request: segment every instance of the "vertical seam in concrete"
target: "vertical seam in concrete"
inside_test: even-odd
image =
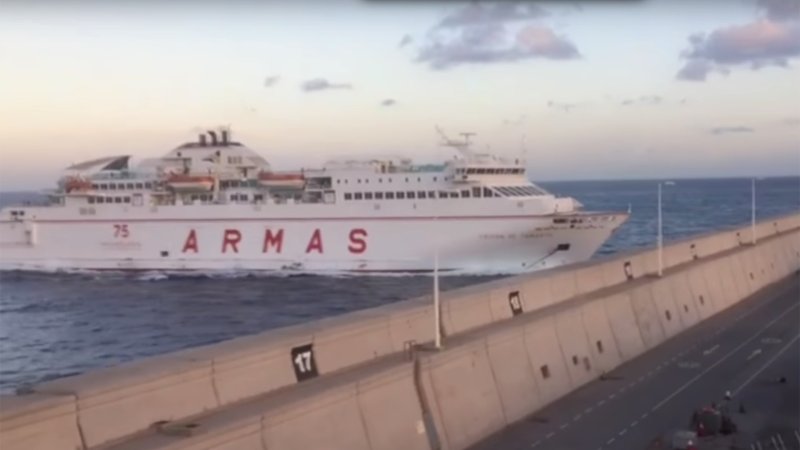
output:
[[[564,353],[564,349],[561,341],[561,337],[559,331],[559,316],[564,312],[556,314],[554,318],[554,329],[556,338],[560,352],[562,357],[562,361],[565,365],[566,373],[570,383],[570,387],[574,389],[576,387],[573,378],[571,374],[570,365],[569,366],[570,360],[566,357],[568,356]]]
[[[261,434],[260,438],[262,450],[269,450],[267,443],[267,436],[266,438],[267,431],[266,420],[267,422],[266,416],[262,414],[260,417],[260,426]]]
[[[81,443],[81,448],[85,450],[89,448],[86,442],[86,437],[85,439],[83,428],[81,424],[80,417],[80,407],[77,394],[69,394],[74,398],[75,402],[75,413],[76,425],[79,436]]]
[[[210,371],[211,385],[215,400],[218,408],[219,407],[223,406],[220,397],[216,381],[216,363],[213,357],[211,363]]]
[[[360,399],[360,392],[361,394],[360,386],[360,382],[356,382],[355,389],[355,399],[359,417],[363,430],[364,435],[369,449],[373,449],[373,446],[370,437],[369,429],[367,425],[366,420],[364,416],[362,407]]]
[[[525,355],[531,375],[535,385],[537,397],[539,404],[540,408],[543,402],[542,391],[536,372],[536,368],[535,368],[531,359],[530,352],[527,345],[527,331],[528,327],[523,325],[522,330],[522,343],[525,350]]]
[[[509,424],[506,412],[506,408],[501,395],[500,394],[497,381],[492,362],[491,356],[489,350],[489,342],[488,338],[484,338],[484,347],[486,352],[487,362],[492,377],[492,381],[494,386],[494,391],[497,396],[499,402],[504,424],[509,425]]]
[[[595,354],[593,345],[591,337],[589,335],[589,328],[586,324],[585,317],[585,311],[590,305],[598,300],[594,299],[589,301],[585,304],[580,307],[580,320],[586,341],[587,347],[587,357],[591,358],[594,365],[590,373],[594,373],[595,369],[597,369],[597,363],[600,358],[599,353],[596,359],[592,356]],[[593,375],[591,378],[592,379],[596,378]]]
[[[439,417],[442,421],[442,425],[443,433],[445,437],[447,445],[445,446],[449,447],[450,439],[447,427],[444,423],[444,416],[441,410],[439,399],[438,401],[439,396],[437,391],[435,382],[433,376],[429,376],[433,396],[437,399],[436,404],[437,412]],[[420,386],[423,386],[421,374],[420,375]],[[432,414],[431,420],[435,423],[435,419]],[[420,391],[424,393],[424,388]],[[430,366],[434,365],[431,361]],[[441,439],[439,442],[441,447]],[[433,413],[432,409],[430,413]],[[431,370],[432,373],[432,367]]]
[[[610,319],[611,315],[607,307],[607,301],[612,298],[614,298],[614,296],[611,297],[608,297],[603,300],[603,305],[606,317],[609,321],[609,326],[611,333],[613,339],[615,343],[615,348],[619,356],[619,361],[621,361],[617,363],[617,367],[622,362],[631,359],[633,355],[627,358],[623,354],[620,347],[619,343],[619,339],[614,331],[615,327],[611,324]],[[640,336],[640,341],[642,341],[641,334],[637,323],[636,328],[637,332]],[[630,298],[628,295],[628,305],[632,307],[630,304]]]

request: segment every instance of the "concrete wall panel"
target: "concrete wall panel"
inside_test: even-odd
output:
[[[618,285],[627,282],[628,279],[625,268],[625,263],[629,262],[629,258],[616,258],[601,264],[603,281],[606,287]],[[631,272],[635,277],[635,271],[632,267]]]
[[[429,373],[431,382],[432,394],[436,399],[442,429],[446,435],[447,448],[456,449],[466,448],[491,433],[507,425],[486,350],[485,341],[481,340],[469,345],[438,354],[424,357],[431,362],[423,364],[423,370]]]
[[[520,326],[510,326],[508,329],[493,333],[487,337],[487,349],[497,388],[505,415],[505,419],[509,423],[522,419],[540,406],[538,388],[533,368],[529,360],[524,340],[524,328]]]
[[[697,309],[696,300],[693,296],[687,274],[686,272],[681,272],[670,276],[665,280],[670,286],[674,302],[684,328],[690,327],[694,325],[701,319]]]
[[[523,282],[520,293],[521,299],[523,303],[525,312],[535,311],[552,304],[554,300],[551,291],[551,282],[549,277],[539,276],[529,278]]]
[[[263,440],[267,449],[293,450],[324,449],[337,449],[370,450],[369,443],[357,399],[357,393],[354,383],[320,392],[304,402],[295,402],[265,413],[263,424]]]
[[[592,353],[588,343],[587,336],[583,324],[580,310],[571,310],[557,314],[555,318],[557,332],[561,349],[573,388],[580,386],[591,380],[593,377],[594,368],[591,359]]]
[[[577,295],[577,284],[575,276],[575,273],[567,268],[560,268],[555,270],[549,278],[551,285],[551,296],[554,304],[571,298]]]
[[[420,343],[434,339],[434,318],[432,301],[432,297],[429,304],[416,306],[412,309],[400,310],[389,313],[389,331],[393,347],[398,351],[403,351],[406,347],[406,343],[413,341]]]
[[[157,421],[180,419],[219,406],[212,382],[212,365],[210,361],[193,361],[170,355],[163,355],[137,362],[43,383],[35,387],[36,392],[48,394],[71,394],[77,396],[78,419],[86,445],[90,448],[147,428]]]
[[[489,302],[490,298],[490,291],[484,291],[480,292],[474,292],[457,298],[456,293],[443,293],[441,300],[442,315],[443,325],[448,335],[452,335],[491,323],[492,321],[492,313]]]
[[[630,296],[626,293],[622,293],[607,297],[602,300],[604,304],[607,316],[611,326],[616,345],[623,360],[628,360],[642,353],[645,349],[645,344],[643,340],[632,304]]]
[[[508,319],[514,316],[511,304],[509,298],[516,295],[519,300],[523,312],[531,312],[525,306],[525,301],[521,298],[524,292],[523,288],[524,284],[521,282],[514,282],[510,278],[508,285],[503,287],[492,289],[489,293],[489,302],[492,321],[496,321]]]
[[[358,401],[367,432],[371,450],[428,450],[428,442],[422,417],[422,413],[413,378],[413,363],[407,363],[358,383]]]
[[[670,281],[666,277],[653,282],[651,285],[651,292],[654,306],[657,311],[657,315],[660,322],[665,333],[665,338],[669,338],[682,331],[686,326],[682,321],[682,317],[678,311],[678,307],[674,299]]]
[[[81,450],[83,446],[78,428],[76,398],[70,395],[58,396],[33,393],[23,396],[3,396],[0,400],[0,447],[4,450],[50,450],[54,449],[75,450]]]
[[[543,406],[569,392],[571,388],[570,380],[565,362],[560,347],[553,317],[548,317],[525,325],[525,343],[529,358],[535,374],[541,403]]]
[[[603,275],[604,270],[602,264],[598,265],[593,265],[575,270],[576,282],[576,290],[577,294],[587,294],[596,291],[605,287],[605,283]]]
[[[665,333],[659,316],[659,312],[654,304],[649,286],[641,286],[632,290],[630,294],[631,302],[644,345],[649,349],[661,343],[665,338]]]
[[[386,316],[374,311],[366,310],[344,317],[336,317],[327,325],[325,320],[318,322],[320,326],[314,333],[314,339],[313,343],[316,362],[320,373],[328,373],[385,355],[393,353],[395,349],[389,331],[389,324]]]
[[[693,270],[688,271],[686,275],[695,307],[701,320],[705,319],[716,313],[718,309],[714,303],[715,299],[719,295],[713,295],[704,275],[704,268],[699,266]],[[703,267],[709,264],[703,263]]]
[[[599,299],[586,304],[581,308],[582,322],[582,326],[586,331],[591,351],[591,359],[594,363],[593,368],[595,375],[609,371],[618,365],[622,361],[620,352],[617,347],[614,335],[611,328],[606,312],[605,299]]]

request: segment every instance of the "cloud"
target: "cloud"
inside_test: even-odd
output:
[[[547,103],[548,108],[559,110],[568,113],[572,110],[582,106],[582,105],[578,103],[574,103],[558,102],[550,100]]]
[[[427,33],[426,40],[419,46],[415,62],[426,64],[432,69],[441,70],[467,64],[479,64],[506,63],[535,58],[558,60],[565,60],[577,58],[581,55],[575,45],[565,36],[557,34],[551,27],[531,21],[549,15],[546,11],[535,5],[502,2],[488,5],[474,3],[460,8],[444,18]]]
[[[705,81],[710,73],[718,73],[727,75],[733,67],[749,67],[753,70],[771,66],[788,67],[790,59],[800,57],[800,0],[759,0],[758,4],[762,17],[750,23],[719,28],[707,34],[699,33],[688,36],[689,46],[680,56],[686,61],[676,75],[678,79],[690,81]]]
[[[381,101],[380,105],[386,107],[395,106],[397,103],[395,99],[388,98]]]
[[[574,44],[565,37],[557,35],[549,27],[538,25],[528,25],[520,29],[514,34],[510,34],[504,26],[496,24],[466,27],[454,36],[447,39],[431,42],[421,48],[416,61],[426,63],[433,69],[441,70],[464,64],[512,62],[521,60],[537,58],[563,60],[578,58],[580,54]]]
[[[409,44],[413,43],[413,39],[411,35],[407,34],[401,38],[401,39],[398,44],[398,48],[402,48]]]
[[[269,75],[271,76],[267,76],[264,80],[264,86],[267,87],[271,87],[278,83],[279,79],[280,81],[280,76],[276,75]]]
[[[352,89],[352,85],[349,83],[333,83],[323,78],[314,78],[316,79],[305,80],[301,85],[301,89],[305,92],[315,92],[327,90],[342,89]]]
[[[791,127],[800,127],[800,117],[789,117],[782,120],[780,124]]]
[[[741,133],[751,133],[755,131],[754,129],[749,127],[743,126],[724,126],[720,127],[716,127],[709,130],[710,133],[714,135],[734,134]]]
[[[778,21],[800,19],[800,1],[796,0],[758,0],[758,6],[766,12],[766,17],[774,21]]]
[[[523,114],[514,119],[504,119],[502,122],[503,125],[508,126],[517,126],[521,125],[525,122],[527,118],[527,114]]]
[[[663,100],[662,97],[655,95],[651,95],[647,96],[641,96],[637,98],[629,99],[625,99],[620,102],[620,106],[633,106],[637,105],[648,106],[653,106],[657,105],[662,104]]]
[[[523,4],[511,2],[501,2],[488,5],[484,5],[476,3],[472,3],[452,13],[441,20],[436,28],[448,28],[495,23],[505,23],[509,22],[530,20],[547,16],[548,12],[536,5],[530,4]]]

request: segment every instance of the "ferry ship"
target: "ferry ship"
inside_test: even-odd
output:
[[[585,212],[577,199],[555,196],[528,180],[524,162],[472,150],[469,133],[456,141],[443,136],[444,144],[454,149],[453,158],[441,164],[417,165],[404,158],[332,161],[318,168],[276,172],[264,157],[232,138],[229,128],[204,131],[195,141],[184,143],[160,158],[148,159],[132,167],[130,155],[103,157],[67,167],[45,206],[11,206],[0,210],[0,270],[70,270],[216,271],[221,270],[308,272],[427,272],[435,269],[460,273],[520,273],[589,259],[627,218],[627,213]]]

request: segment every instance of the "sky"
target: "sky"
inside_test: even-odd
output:
[[[282,1],[41,1],[4,0],[0,8],[0,190],[52,188],[63,167],[79,161],[116,154],[132,154],[135,158],[158,157],[207,128],[230,125],[235,138],[264,155],[276,168],[310,167],[338,158],[402,155],[425,163],[452,157],[452,149],[441,147],[436,126],[452,136],[474,131],[476,147],[507,157],[524,157],[533,180],[551,180],[799,175],[800,166],[800,0],[665,0],[560,2],[434,2],[378,0]]]

